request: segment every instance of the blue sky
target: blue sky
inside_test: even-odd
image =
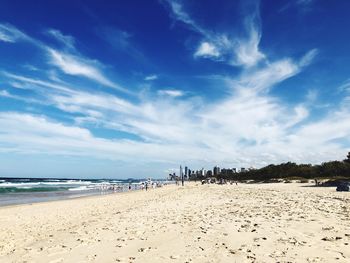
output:
[[[196,169],[211,168],[215,165],[226,167],[260,167],[272,163],[291,161],[315,164],[330,160],[345,158],[350,146],[349,94],[350,90],[350,36],[346,29],[350,26],[348,15],[350,1],[295,0],[291,1],[191,1],[169,0],[143,1],[5,1],[1,2],[0,17],[0,176],[66,177],[97,178],[161,177],[178,168],[180,164]]]

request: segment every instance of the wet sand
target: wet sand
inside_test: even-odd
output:
[[[276,184],[202,185],[191,183],[184,187],[170,186],[152,190],[68,200],[0,208],[0,262],[350,262],[350,193],[339,193],[333,188],[309,187],[305,184]]]

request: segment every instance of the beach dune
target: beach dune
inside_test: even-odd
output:
[[[306,184],[252,184],[226,185],[202,185],[191,183],[182,187],[173,185],[147,191],[141,191],[25,205],[0,208],[0,262],[350,262],[350,193],[339,193],[333,188],[310,187]]]

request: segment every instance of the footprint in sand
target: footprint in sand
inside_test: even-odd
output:
[[[332,230],[335,228],[333,226],[329,226],[327,227],[322,227],[322,230],[327,231]]]
[[[342,239],[342,237],[325,237],[321,239],[324,241],[334,241]]]

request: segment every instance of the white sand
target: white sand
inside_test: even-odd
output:
[[[182,187],[171,186],[146,192],[136,192],[27,205],[0,208],[0,262],[185,262],[350,262],[350,193],[337,193],[334,188],[322,188],[302,187],[306,184],[286,184],[237,185],[199,185],[193,184]]]

